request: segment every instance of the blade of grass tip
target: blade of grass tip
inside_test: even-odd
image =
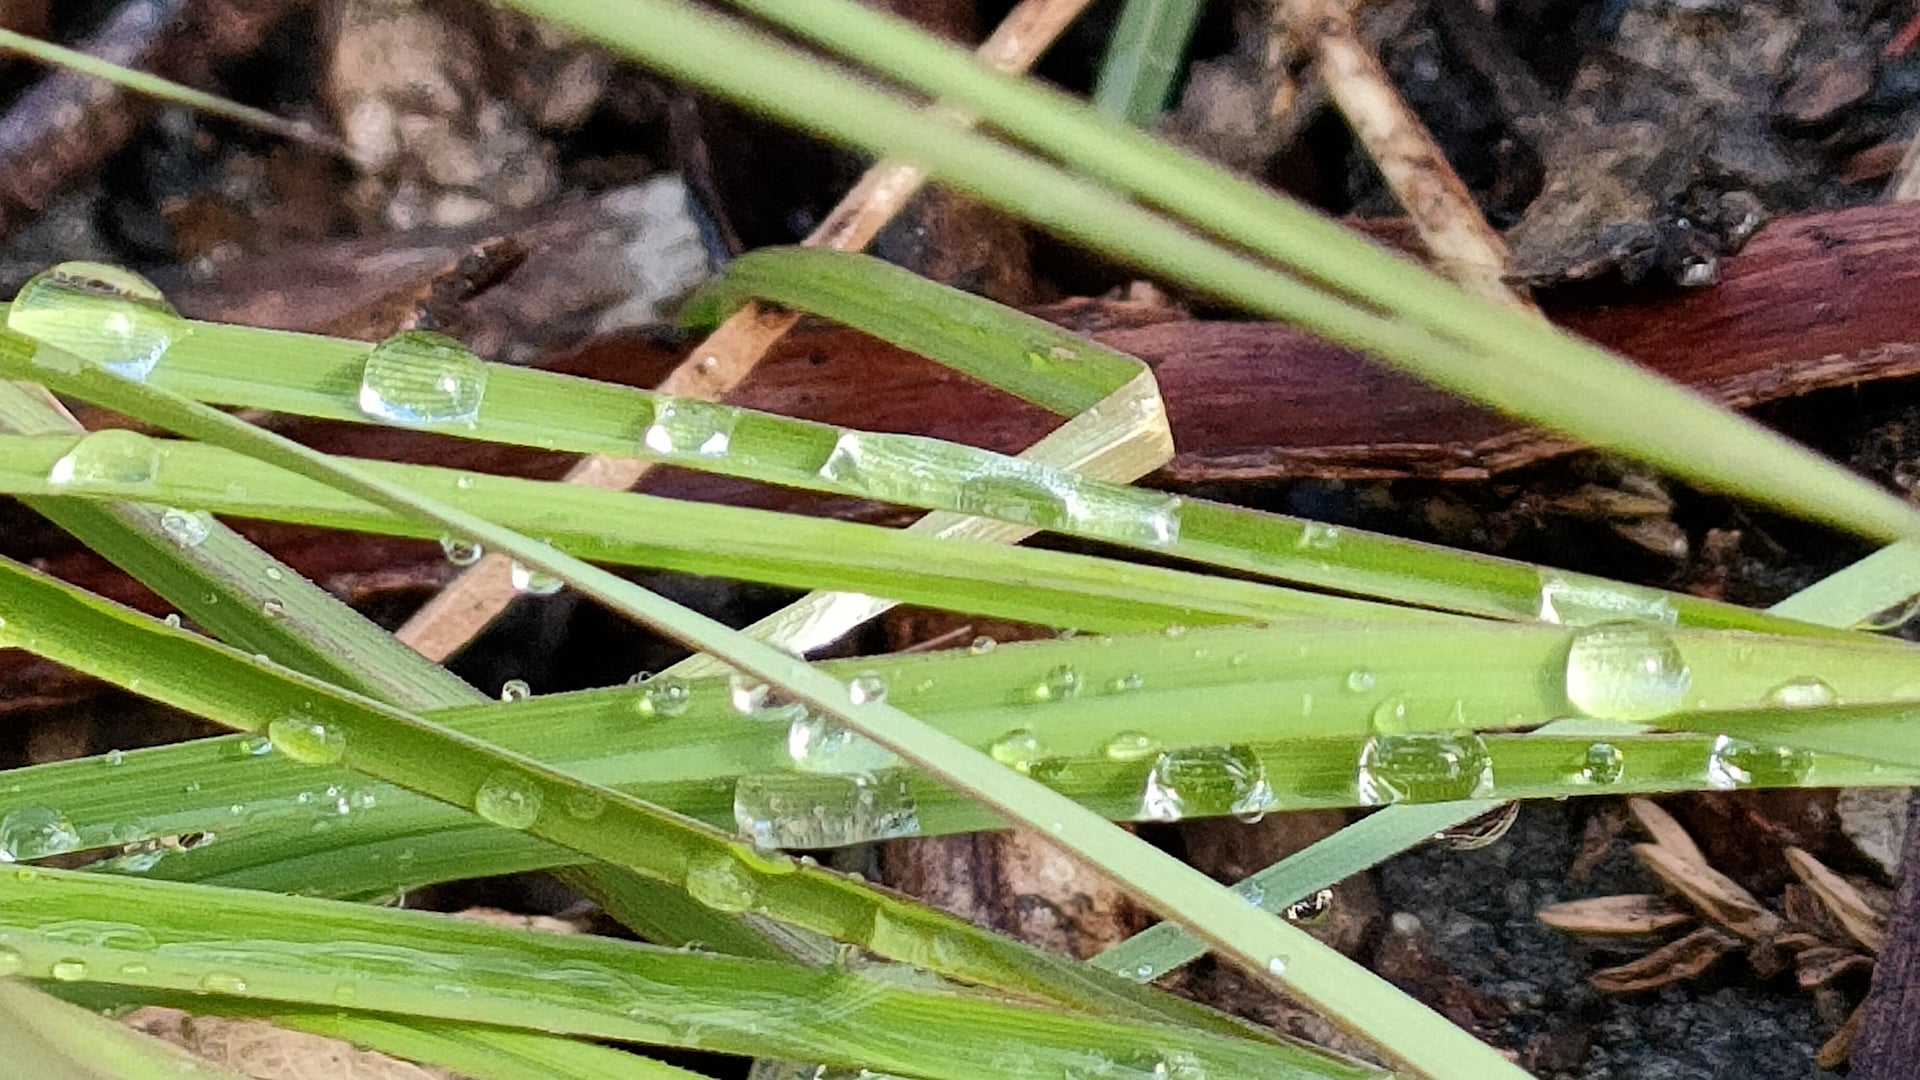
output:
[[[1095,185],[1016,150],[927,117],[898,98],[838,72],[739,24],[664,0],[634,0],[612,12],[591,0],[513,0],[516,7],[562,23],[646,63],[774,116],[856,146],[915,159],[937,177],[1060,234],[1261,314],[1299,323],[1337,342],[1372,353],[1434,384],[1650,463],[1684,479],[1871,536],[1893,538],[1920,532],[1920,514],[1861,478],[1659,377],[1521,315],[1504,312],[1415,271],[1418,288],[1454,307],[1452,322],[1501,327],[1468,339],[1443,337],[1411,322],[1384,317],[1251,262]],[[754,12],[916,85],[958,73],[955,87],[982,81],[982,71],[965,58],[954,59],[918,31],[850,4],[819,0],[742,0]],[[1108,127],[1144,139],[1121,123],[1097,129],[1070,119],[1098,115],[1039,96],[1039,107],[1075,127],[1084,142],[1100,143]],[[1177,156],[1152,167],[1174,188],[1198,171]],[[1014,132],[1030,126],[996,108],[992,122]],[[1354,243],[1324,221],[1315,231],[1348,249]],[[990,88],[1018,87],[1018,82],[987,77]],[[982,94],[954,98],[977,109]],[[1269,197],[1261,207],[1286,205]]]
[[[60,964],[67,980],[336,1008],[346,996],[354,1009],[725,1053],[812,1058],[848,1067],[871,1066],[929,1078],[1025,1077],[1052,1080],[1094,1061],[1151,1075],[1153,1061],[1189,1062],[1207,1075],[1365,1080],[1381,1071],[1300,1046],[1008,1001],[977,992],[919,987],[857,968],[814,968],[643,945],[604,937],[517,930],[415,911],[65,871],[37,870],[0,876],[0,921],[24,971],[47,972]],[[72,931],[105,920],[137,930],[123,934]]]
[[[0,28],[0,50],[11,51],[110,82],[135,92],[220,117],[339,156],[348,156],[344,144],[303,122],[297,122],[162,78],[5,28]]]
[[[1092,99],[1097,109],[1138,126],[1149,127],[1157,122],[1171,94],[1203,6],[1200,0],[1128,0],[1112,35],[1096,81]]]
[[[242,1076],[158,1039],[132,1029],[89,1010],[63,1002],[19,980],[0,977],[0,1043],[6,1047],[8,1072],[37,1080],[176,1080],[187,1073],[205,1080],[245,1080]],[[16,955],[0,946],[0,960]]]
[[[1258,898],[1270,911],[1369,868],[1495,807],[1494,800],[1473,800],[1450,804],[1387,807],[1252,875],[1233,887],[1246,898]],[[1771,606],[1771,612],[1839,628],[1854,625],[1872,613],[1920,593],[1920,563],[1913,543],[1904,542],[1886,547]],[[1105,969],[1145,982],[1202,956],[1205,947],[1182,927],[1163,922],[1114,945],[1089,961]],[[1869,723],[1872,731],[1863,735],[1829,731],[1826,749],[1871,760],[1886,746],[1885,726]],[[1645,725],[1588,720],[1556,721],[1538,730],[1535,735],[1588,732],[1603,737],[1629,736],[1647,730]],[[1790,735],[1805,736],[1803,730],[1773,722],[1772,741],[1799,746]],[[1909,710],[1893,709],[1887,720],[1897,722],[1911,717]]]
[[[396,511],[417,513],[571,584],[583,594],[769,684],[989,804],[1013,822],[1040,830],[1164,915],[1182,921],[1259,978],[1269,979],[1433,1080],[1521,1074],[1499,1054],[1384,980],[1294,927],[1253,908],[1194,868],[1144,842],[1062,795],[1045,788],[883,701],[851,694],[848,685],[786,654],[615,576],[497,525],[397,488],[363,471],[213,409],[42,345],[28,361],[0,352],[0,369],[163,427],[300,471]],[[581,785],[527,761],[521,768],[563,791]],[[591,854],[579,828],[564,828],[549,837]],[[462,778],[459,801],[474,797]],[[729,864],[751,874],[736,856]]]
[[[737,312],[699,344],[658,387],[664,392],[717,401],[736,386],[798,321],[798,313],[767,311],[754,304]],[[466,644],[510,603],[514,596],[510,560],[484,556],[402,625],[396,636],[431,659],[444,660]],[[861,250],[902,210],[925,183],[925,174],[911,163],[883,160],[872,166],[803,243],[846,251]],[[1020,0],[977,51],[981,61],[999,70],[1025,71],[1085,8],[1089,0]],[[599,453],[576,464],[565,477],[568,482],[613,489],[634,488],[654,464],[648,461]]]

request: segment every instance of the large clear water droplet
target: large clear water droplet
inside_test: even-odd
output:
[[[1573,627],[1589,626],[1611,622],[1628,621],[1671,626],[1678,622],[1678,613],[1670,597],[1656,590],[1564,571],[1542,570],[1540,578],[1538,618],[1543,621]]]
[[[733,433],[738,420],[738,410],[732,407],[694,399],[666,397],[656,397],[651,420],[642,431],[641,444],[652,454],[706,457],[721,457],[729,453]]]
[[[1584,714],[1603,719],[1638,722],[1654,720],[1680,710],[1691,683],[1691,673],[1676,645],[1662,628],[1645,624],[1616,622],[1597,625],[1577,631],[1570,646],[1565,677],[1567,700]]]
[[[92,262],[65,262],[32,277],[21,289],[8,311],[7,326],[62,352],[40,349],[34,361],[55,371],[78,372],[78,364],[61,352],[126,377],[143,381],[173,343],[189,335],[191,325],[181,318],[149,280],[123,268]]]
[[[1140,813],[1151,820],[1177,821],[1187,817],[1231,814],[1248,818],[1270,809],[1276,801],[1268,781],[1264,762],[1248,747],[1235,745],[1176,749],[1159,754],[1150,770],[1142,793]]]
[[[347,735],[338,725],[332,725],[307,717],[290,716],[274,720],[268,724],[268,736],[274,748],[291,759],[308,765],[329,765],[342,761],[347,748]]]
[[[1782,746],[1763,746],[1721,734],[1715,737],[1710,747],[1705,768],[1705,776],[1710,787],[1726,790],[1755,786],[1768,787],[1801,786],[1813,769],[1814,756],[1806,750]]]
[[[474,427],[485,392],[488,373],[486,363],[457,340],[433,331],[409,330],[383,340],[367,355],[357,401],[361,411],[374,419],[403,424],[456,423]]]
[[[1357,794],[1362,805],[1378,805],[1403,801],[1435,802],[1487,797],[1493,790],[1492,759],[1483,739],[1475,733],[1380,734],[1370,737],[1362,747],[1356,777]]]
[[[211,530],[211,518],[207,513],[168,507],[162,511],[159,521],[162,532],[183,548],[196,547],[207,539]]]
[[[870,775],[831,775],[783,772],[744,775],[735,783],[734,818],[741,835],[758,847],[810,849],[834,847],[914,835],[919,831],[918,809],[903,770],[891,770]]]
[[[533,781],[509,770],[501,770],[488,775],[474,796],[474,809],[479,816],[499,826],[519,830],[527,829],[536,821],[543,802],[543,793]]]
[[[0,863],[16,862],[62,854],[75,850],[81,842],[79,834],[68,818],[56,809],[29,804],[9,810],[0,820]]]
[[[788,753],[796,768],[806,772],[841,774],[870,773],[897,767],[900,759],[890,750],[858,733],[823,717],[810,714],[791,722],[788,733]]]
[[[1765,699],[1768,705],[1780,708],[1814,708],[1836,704],[1839,699],[1836,690],[1825,681],[1813,676],[1802,676],[1785,681],[1770,690]]]
[[[137,491],[153,489],[160,458],[160,446],[156,441],[141,433],[122,429],[106,429],[86,434],[63,456],[57,460],[48,473],[47,482],[53,485],[101,485]]]

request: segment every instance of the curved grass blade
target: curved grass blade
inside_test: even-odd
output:
[[[59,1000],[19,980],[0,978],[0,1038],[6,1048],[9,1072],[36,1080],[176,1080],[186,1073],[209,1080],[244,1080],[240,1075],[86,1009]]]
[[[1057,1077],[1102,1061],[1145,1069],[1171,1057],[1217,1075],[1346,1078],[1378,1076],[1379,1072],[1302,1046],[1012,1004],[975,992],[919,989],[869,974],[649,947],[601,937],[517,931],[412,911],[39,869],[0,877],[0,930],[27,972],[43,978],[58,963],[75,980],[337,1008],[348,1008],[728,1053],[792,1056],[929,1077]]]
[[[1436,385],[1645,461],[1708,488],[1733,492],[1803,516],[1885,539],[1913,535],[1920,518],[1891,494],[1755,424],[1526,314],[1503,311],[1375,247],[1320,216],[1027,80],[997,73],[903,21],[841,0],[735,0],[735,5],[903,82],[963,107],[991,126],[1239,246],[1260,252],[1361,302],[1356,305],[1250,263],[1073,175],[972,133],[929,124],[905,103],[780,46],[744,27],[665,0],[635,0],[610,18],[588,0],[514,0],[516,7],[559,21],[647,63],[794,124],[876,152],[911,157],[931,174],[1064,235],[1255,311],[1308,327],[1328,338],[1369,352]]]
[[[589,596],[779,689],[946,782],[964,789],[1014,822],[1043,830],[1058,844],[1114,879],[1150,907],[1191,927],[1224,954],[1367,1037],[1394,1059],[1414,1063],[1431,1078],[1502,1076],[1514,1072],[1504,1058],[1390,984],[1302,931],[1246,905],[1206,876],[1059,794],[1031,782],[880,699],[851,697],[850,687],[771,647],[505,528],[418,496],[226,414],[43,345],[31,361],[0,355],[0,368],[189,436],[235,449],[313,476],[392,509],[416,513],[567,582]],[[446,784],[435,796],[468,806],[488,788],[473,785],[489,759],[504,760],[493,748],[470,743],[451,753],[463,741],[412,717],[362,715],[346,726],[373,732],[371,756],[383,766],[404,746],[422,769],[421,752],[437,742],[446,766],[465,765],[466,775],[433,769]],[[683,847],[669,856],[666,878],[686,885],[688,872],[724,874],[751,897],[783,882],[816,882],[814,875],[771,866],[743,844],[713,854],[722,867],[695,867],[686,860],[693,837],[707,838],[687,823],[676,834]],[[592,798],[601,792],[522,758],[508,771],[515,784]],[[547,826],[536,834],[603,858],[611,850],[572,821]],[[664,814],[622,796],[606,800],[609,818],[619,805],[625,817],[663,834]],[[643,866],[630,850],[614,861],[635,870]],[[357,757],[354,766],[379,775],[376,764]],[[1039,962],[1029,957],[1021,975],[1029,976]],[[406,777],[412,787],[425,787],[421,774]],[[536,816],[528,828],[539,830],[548,817]]]

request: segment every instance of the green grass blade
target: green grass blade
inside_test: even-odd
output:
[[[333,1008],[302,1011],[262,1011],[262,1018],[283,1027],[347,1041],[403,1059],[438,1066],[475,1080],[703,1080],[702,1075],[636,1054],[593,1043],[530,1032],[421,1019],[400,1022],[376,1016],[346,1013]],[[234,1000],[196,998],[202,1009],[211,1000],[215,1011],[227,1012],[224,1006]]]
[[[1913,535],[1919,518],[1896,497],[1747,420],[1523,313],[1498,310],[1303,208],[1028,81],[999,74],[901,20],[840,0],[735,0],[736,5],[908,84],[963,107],[989,125],[1239,246],[1261,252],[1364,303],[1363,308],[1256,266],[1071,174],[969,132],[929,123],[911,104],[857,82],[735,24],[665,0],[633,0],[613,16],[590,0],[514,0],[516,7],[563,22],[638,59],[791,123],[875,152],[910,157],[935,176],[1064,235],[1265,315],[1296,322],[1338,342],[1370,352],[1432,383],[1653,464],[1705,487],[1731,492],[1882,539]]]
[[[1920,545],[1905,542],[1888,546],[1798,592],[1770,608],[1771,612],[1807,622],[1833,626],[1857,626],[1889,607],[1920,594]]]
[[[1128,0],[1109,44],[1091,98],[1096,109],[1137,126],[1150,127],[1159,119],[1173,88],[1202,8],[1201,0]]]
[[[0,1043],[6,1048],[8,1072],[35,1080],[176,1080],[186,1074],[211,1080],[244,1080],[241,1076],[93,1012],[59,1000],[17,979],[0,978]],[[0,957],[13,956],[1,944]]]
[[[1094,1059],[1147,1064],[1173,1056],[1218,1075],[1355,1078],[1380,1074],[1304,1047],[1010,1004],[976,993],[916,989],[851,970],[821,969],[643,946],[601,937],[517,931],[419,912],[41,869],[0,878],[0,923],[25,972],[44,977],[58,964],[77,981],[398,1014],[729,1053],[799,1057],[856,1067],[871,1066],[925,1077],[1058,1077]]]

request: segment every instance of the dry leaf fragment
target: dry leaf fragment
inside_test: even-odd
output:
[[[1741,941],[1713,927],[1703,927],[1654,951],[1627,963],[1595,972],[1588,981],[1597,989],[1608,992],[1623,993],[1650,990],[1699,976],[1724,956],[1741,949]]]
[[[1703,867],[1708,865],[1708,860],[1685,830],[1673,816],[1650,800],[1636,797],[1628,800],[1628,808],[1635,819],[1649,835],[1655,844],[1667,849],[1675,855]]]
[[[1790,868],[1824,905],[1848,934],[1877,955],[1884,941],[1885,919],[1874,910],[1870,901],[1850,882],[1826,867],[1806,851],[1796,847],[1787,847],[1785,853]]]
[[[1734,881],[1702,862],[1695,862],[1663,845],[1638,844],[1631,849],[1645,866],[1696,908],[1707,919],[1750,941],[1758,942],[1773,939],[1784,929],[1784,921]]]
[[[1606,937],[1647,935],[1691,922],[1693,916],[1670,905],[1664,898],[1649,894],[1620,894],[1564,902],[1545,906],[1536,913],[1549,926],[1574,934]]]

